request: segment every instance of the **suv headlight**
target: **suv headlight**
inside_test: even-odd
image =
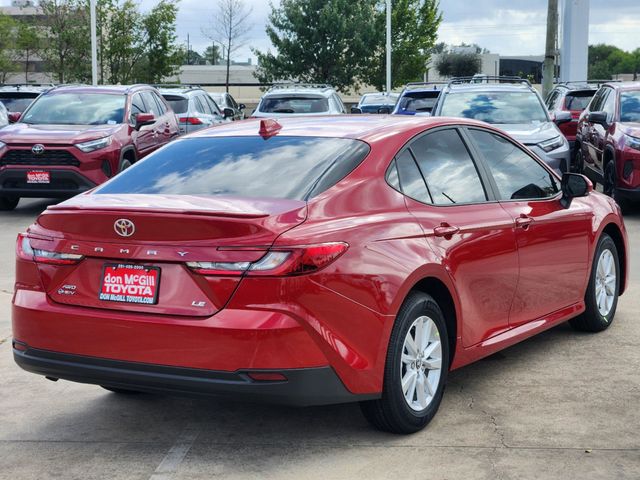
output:
[[[77,148],[86,153],[92,152],[96,150],[104,148],[110,145],[112,141],[112,136],[108,136],[99,139],[77,144],[76,145]]]
[[[640,138],[635,137],[625,134],[624,137],[625,145],[626,145],[631,148],[636,150],[640,150]]]
[[[556,149],[560,147],[564,144],[563,136],[557,136],[539,143],[538,146],[546,152],[549,152]]]

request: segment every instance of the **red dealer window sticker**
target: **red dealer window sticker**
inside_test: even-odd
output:
[[[51,183],[51,177],[50,172],[46,171],[28,171],[26,175],[27,175],[27,184],[47,184]]]
[[[157,304],[160,276],[160,268],[141,265],[123,264],[105,264],[103,272],[102,283],[99,298],[101,300],[125,303],[142,304]]]

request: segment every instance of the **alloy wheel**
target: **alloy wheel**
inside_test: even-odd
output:
[[[434,321],[429,316],[420,316],[412,324],[405,337],[400,364],[402,388],[405,400],[410,408],[415,411],[424,411],[432,401],[436,393],[440,380],[442,365],[442,348],[439,331]]]
[[[599,257],[596,270],[595,287],[596,303],[600,314],[606,319],[612,308],[615,299],[616,279],[616,272],[615,261],[612,253],[609,249],[604,249]]]

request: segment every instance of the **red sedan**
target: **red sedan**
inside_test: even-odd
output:
[[[134,391],[224,395],[299,405],[313,405],[360,401],[365,415],[377,428],[406,434],[423,428],[437,412],[444,390],[447,373],[567,320],[578,330],[601,331],[610,326],[627,279],[627,237],[620,211],[613,200],[594,191],[586,177],[568,173],[561,179],[527,149],[488,124],[460,119],[396,116],[347,116],[341,117],[251,120],[208,129],[170,144],[94,190],[47,209],[17,242],[17,274],[13,304],[14,358],[23,369],[51,378],[96,384],[119,393]]]

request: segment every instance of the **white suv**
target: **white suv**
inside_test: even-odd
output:
[[[346,114],[346,109],[342,101],[334,89],[330,85],[306,84],[276,84],[263,95],[256,109],[253,113],[252,117],[263,117],[304,116],[327,115]]]

